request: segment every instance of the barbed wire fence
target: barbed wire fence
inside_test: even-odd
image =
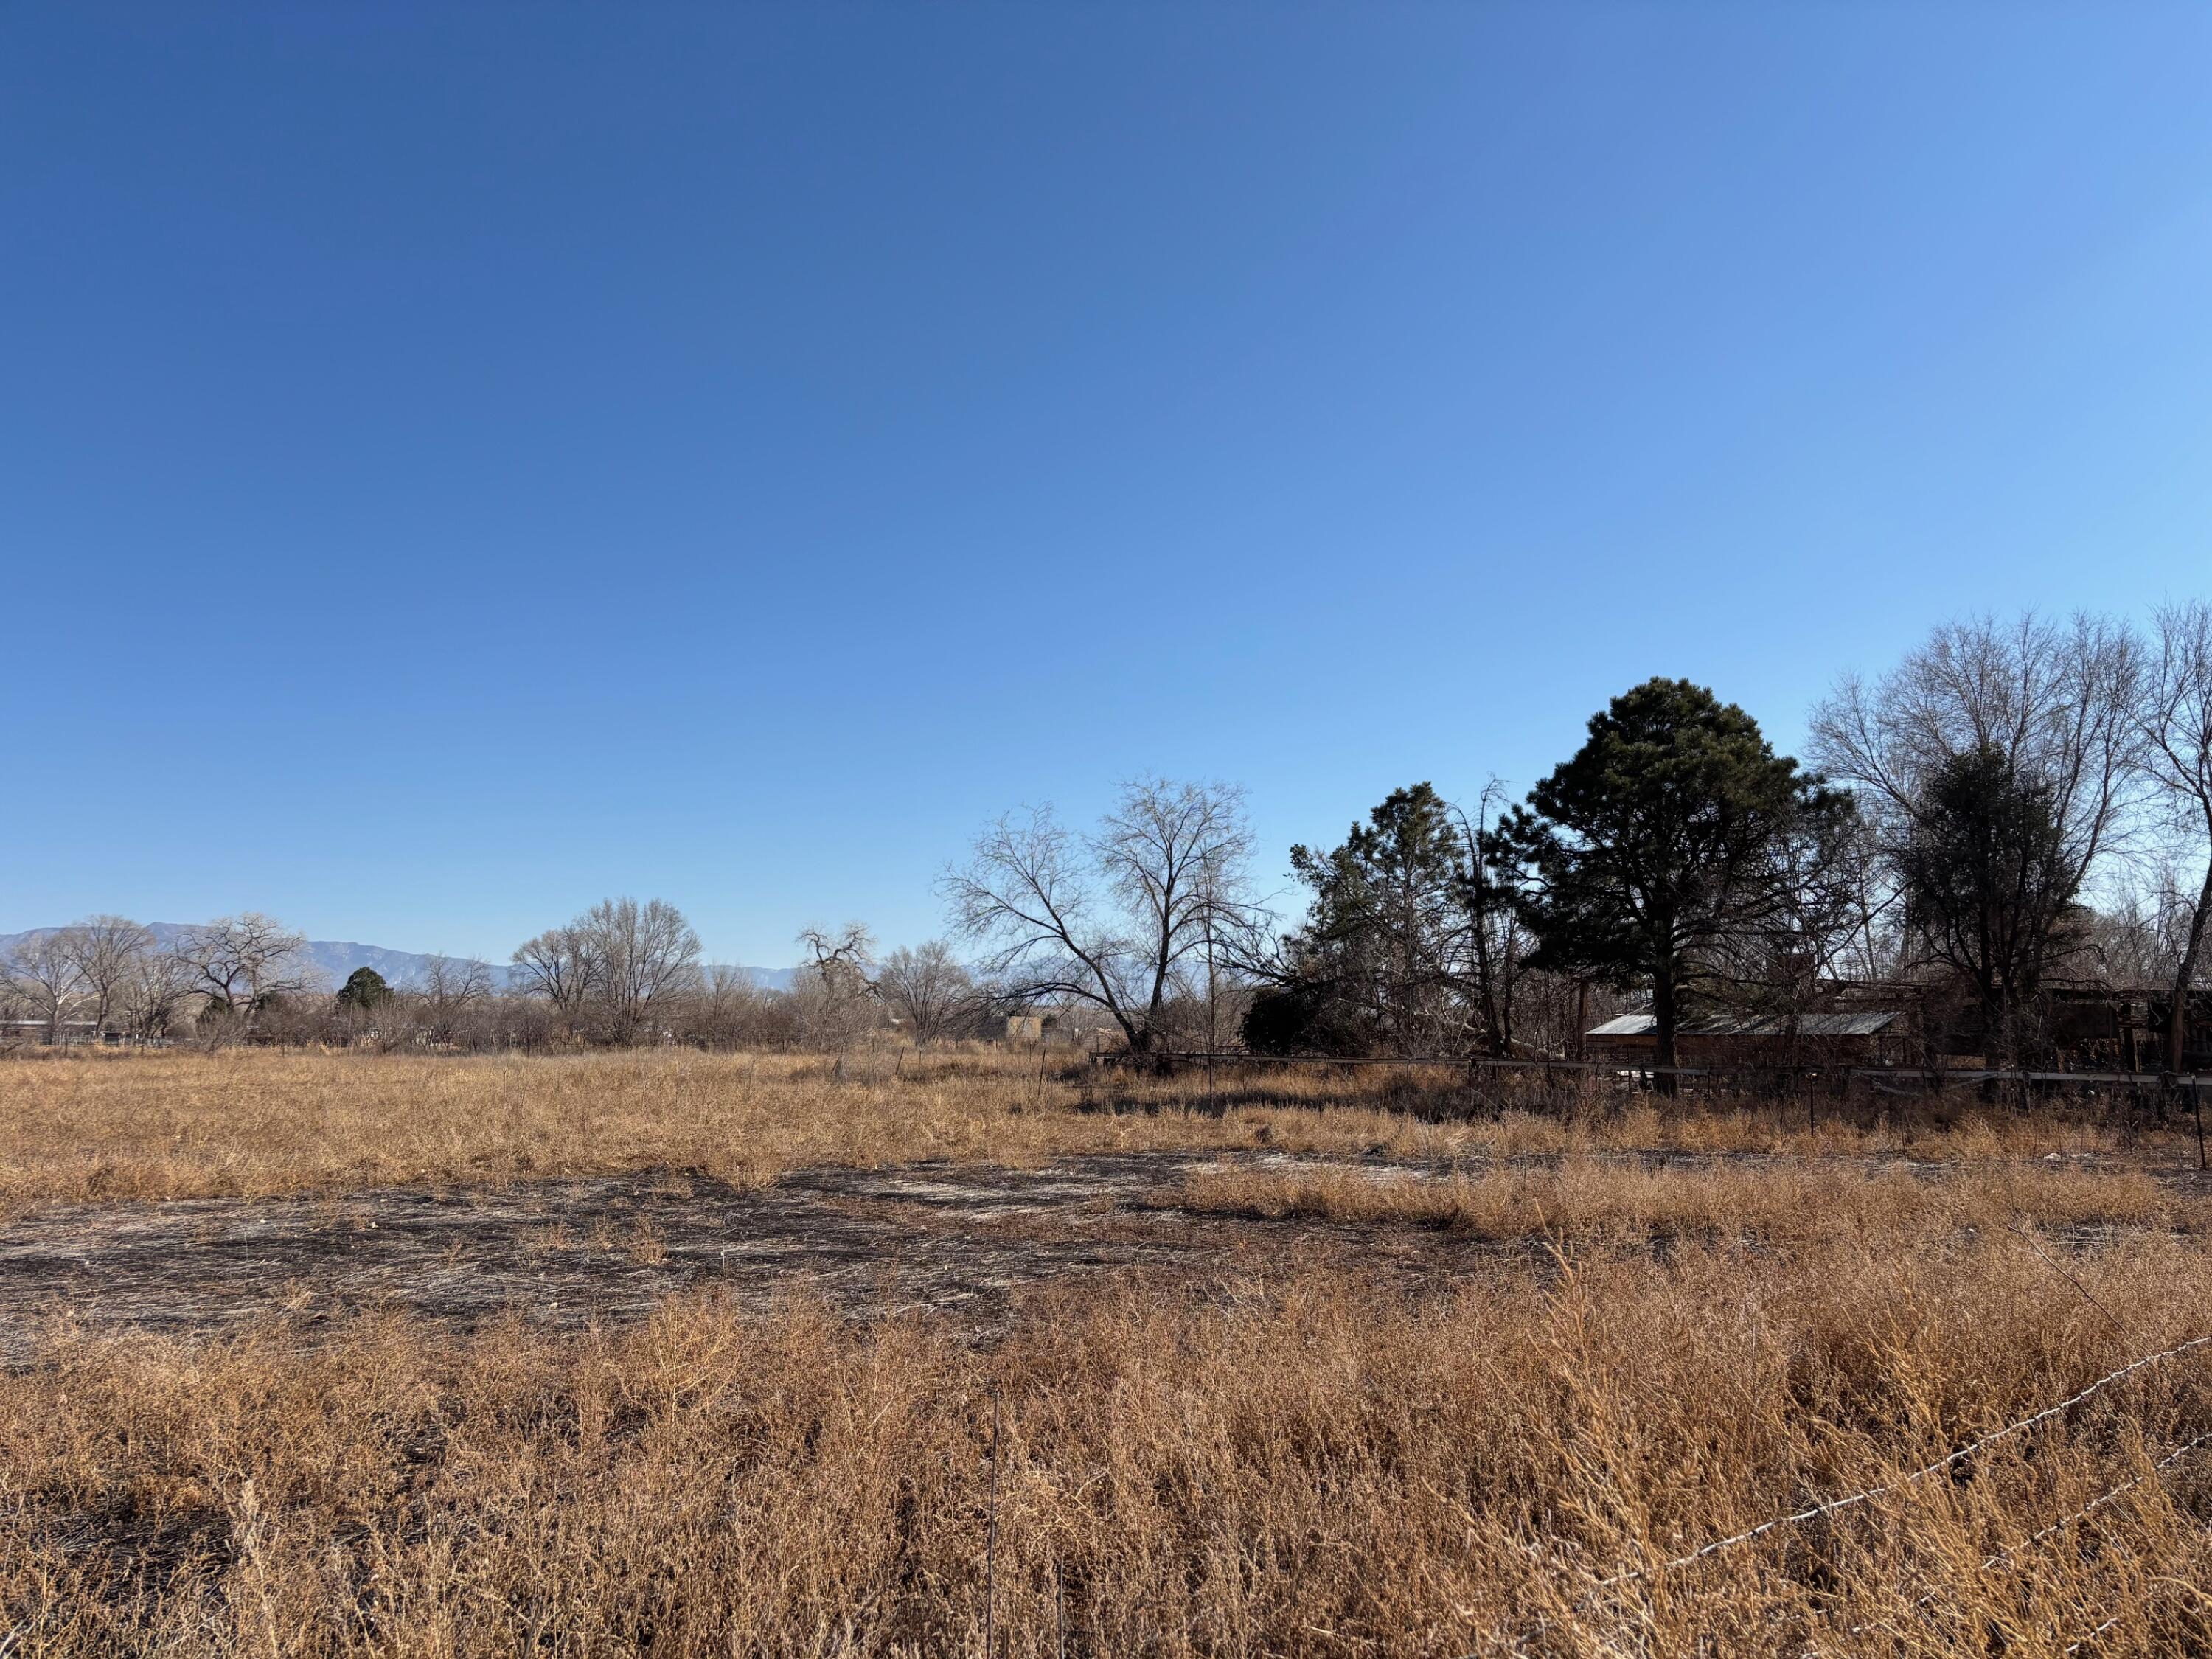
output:
[[[1655,1565],[1632,1568],[1597,1581],[1593,1590],[1607,1589],[1684,1569],[1784,1528],[1801,1524],[1873,1502],[1960,1465],[1999,1443],[2061,1415],[2125,1378],[2212,1344],[2212,1334],[2206,1334],[2136,1359],[2092,1382],[2072,1395],[1961,1445],[1942,1458],[1893,1480],[1782,1514]],[[2212,1440],[2209,1434],[2191,1443],[2191,1447]]]
[[[2212,1334],[2205,1334],[2139,1357],[2091,1381],[2071,1395],[1967,1442],[1940,1458],[1887,1480],[1779,1514],[1662,1562],[1632,1567],[1595,1581],[1581,1597],[1585,1607],[1596,1595],[1683,1571],[1770,1534],[1869,1504],[1967,1463],[1990,1449],[2067,1414],[2078,1406],[2129,1378],[2212,1346]],[[2170,1448],[2145,1469],[2109,1487],[2012,1545],[2003,1546],[1980,1562],[1979,1571],[1991,1572],[2147,1484],[2212,1443],[2211,1430]],[[2063,1277],[2124,1335],[2127,1328],[2075,1279],[2037,1249],[2037,1256]],[[2124,1611],[2107,1619],[2063,1649],[2068,1656],[2078,1654],[2122,1621]],[[1930,1607],[1938,1597],[1933,1590],[1914,1600],[1915,1610]],[[1875,1626],[1864,1624],[1850,1627],[1845,1635],[1857,1637]],[[1818,1649],[1806,1650],[1799,1659],[1821,1659]]]
[[[2203,1097],[2212,1087],[2212,1075],[2197,1072],[2057,1071],[1876,1065],[1807,1060],[1664,1066],[1634,1056],[1597,1060],[1422,1054],[1389,1055],[1264,1054],[1244,1050],[1153,1049],[1140,1054],[1095,1046],[1087,1057],[1095,1069],[1140,1066],[1170,1075],[1178,1067],[1205,1070],[1208,1107],[1214,1107],[1218,1067],[1377,1069],[1454,1073],[1469,1087],[1480,1078],[1520,1078],[1532,1080],[1546,1101],[1555,1107],[1562,1084],[1606,1085],[1689,1097],[1803,1103],[1809,1127],[1817,1125],[1823,1093],[1839,1102],[1855,1097],[1933,1103],[1972,1094],[1990,1103],[2005,1096],[2025,1111],[2033,1102],[2065,1097],[2125,1102],[2132,1109],[2155,1103],[2163,1123],[2168,1106],[2178,1106],[2193,1121],[2199,1170],[2212,1170],[2212,1145],[2204,1125]]]
[[[1121,1048],[1103,1048],[1089,1051],[1093,1062],[1109,1066],[1133,1063],[1200,1067],[1208,1062],[1258,1067],[1303,1066],[1348,1068],[1446,1069],[1471,1073],[1512,1073],[1537,1076],[1595,1075],[1623,1079],[1668,1078],[1738,1083],[1784,1077],[1916,1085],[1930,1093],[1999,1083],[2148,1092],[2212,1087],[2212,1074],[2081,1070],[2059,1071],[1887,1066],[1809,1060],[1665,1066],[1632,1057],[1597,1060],[1423,1054],[1389,1055],[1269,1054],[1244,1050],[1152,1049],[1139,1056]]]

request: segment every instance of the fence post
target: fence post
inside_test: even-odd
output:
[[[2205,1134],[2201,1104],[2202,1078],[2193,1077],[2190,1087],[2191,1102],[2199,1156],[2199,1169],[2202,1172],[2208,1168]]]

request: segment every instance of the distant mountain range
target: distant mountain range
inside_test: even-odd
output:
[[[348,941],[308,940],[305,948],[306,958],[337,988],[359,968],[371,968],[395,988],[421,980],[434,956]],[[796,969],[735,965],[735,969],[764,988],[789,989]],[[49,927],[0,935],[0,956],[11,951],[17,945],[59,930]],[[185,924],[155,923],[148,925],[158,942],[166,945],[187,930]],[[504,964],[491,963],[494,985],[505,988],[513,971]]]

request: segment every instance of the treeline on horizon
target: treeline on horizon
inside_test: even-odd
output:
[[[75,1021],[133,1040],[368,1042],[467,1048],[673,1042],[838,1048],[887,1025],[924,1042],[1002,1030],[1007,1013],[1034,1014],[1066,1033],[1111,1032],[1134,1054],[1241,1044],[1265,1054],[1565,1056],[1589,1021],[1634,1002],[1655,1016],[1657,1063],[1674,1064],[1680,1028],[1698,1018],[1742,1014],[1783,1033],[1856,988],[1910,991],[1946,1040],[2002,1063],[2039,1064],[2054,1057],[2053,993],[2088,985],[2136,994],[2153,1008],[2161,1065],[2184,1065],[2201,1030],[2212,897],[2212,605],[2162,605],[2145,631],[2098,615],[1947,623],[1877,679],[1848,676],[1811,713],[1808,765],[1775,752],[1752,716],[1701,685],[1660,678],[1626,690],[1590,720],[1585,744],[1517,801],[1496,781],[1462,803],[1419,781],[1391,792],[1334,845],[1291,850],[1305,909],[1288,933],[1260,895],[1240,788],[1140,777],[1087,832],[1065,825],[1048,807],[1000,817],[939,884],[954,935],[879,956],[865,926],[806,931],[808,960],[788,992],[702,964],[698,937],[672,904],[612,898],[518,946],[502,987],[485,963],[435,958],[418,982],[391,987],[366,969],[332,993],[301,970],[301,937],[258,914],[220,920],[158,948],[146,928],[110,915],[30,938],[8,959],[0,986],[13,1019],[55,1040]]]

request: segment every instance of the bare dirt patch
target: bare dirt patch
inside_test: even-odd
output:
[[[935,1312],[976,1336],[993,1334],[1026,1292],[1115,1273],[1187,1283],[1221,1279],[1274,1263],[1323,1257],[1415,1287],[1445,1287],[1501,1261],[1544,1254],[1543,1229],[1519,1239],[1464,1236],[1401,1200],[1343,1202],[1340,1188],[1414,1185],[1449,1193],[1463,1174],[1542,1171],[1559,1167],[1548,1157],[1431,1164],[1316,1158],[1271,1152],[1092,1154],[1031,1170],[947,1163],[794,1170],[767,1187],[741,1187],[695,1170],[511,1182],[495,1188],[396,1187],[338,1194],[52,1206],[0,1225],[0,1356],[21,1361],[36,1347],[40,1329],[64,1319],[81,1328],[222,1334],[283,1316],[303,1334],[362,1310],[386,1310],[465,1329],[513,1312],[546,1329],[635,1322],[672,1293],[708,1291],[756,1312],[791,1294],[818,1297],[852,1318]],[[1649,1172],[1753,1169],[1774,1176],[1796,1159],[1653,1153],[1601,1161]],[[1340,1194],[1328,1205],[1248,1206],[1232,1200],[1238,1190],[1334,1182]],[[1875,1158],[1803,1161],[1815,1170],[1850,1163],[1870,1177],[1934,1182],[1936,1169]],[[1200,1201],[1210,1185],[1231,1201]]]
[[[937,1310],[978,1330],[994,1324],[1013,1293],[1036,1285],[1122,1269],[1185,1276],[1228,1264],[1250,1223],[1181,1214],[1164,1201],[1176,1184],[1222,1160],[1179,1153],[1080,1158],[1037,1170],[928,1164],[874,1170],[834,1168],[798,1171],[766,1188],[743,1188],[689,1170],[508,1184],[495,1189],[388,1188],[331,1196],[55,1206],[0,1226],[0,1352],[20,1358],[40,1325],[64,1317],[82,1327],[219,1334],[288,1314],[306,1328],[370,1308],[467,1328],[512,1310],[550,1328],[636,1321],[675,1291],[720,1290],[750,1309],[794,1292],[819,1296],[855,1317]]]

